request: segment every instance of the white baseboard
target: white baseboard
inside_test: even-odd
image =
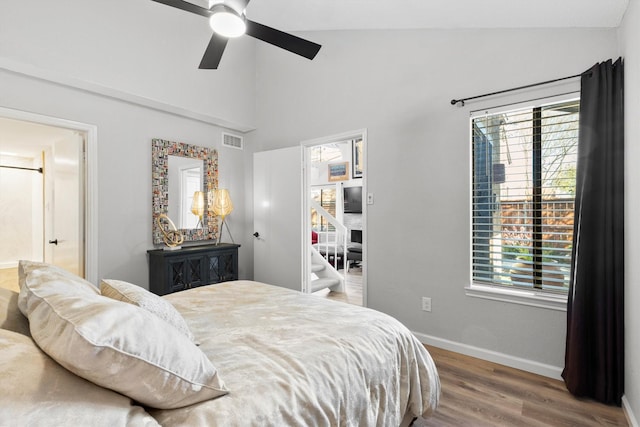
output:
[[[10,261],[12,262],[0,262],[0,269],[3,269],[14,268],[18,267],[18,262],[14,261]]]
[[[632,410],[626,397],[627,396],[623,396],[622,399],[622,407],[630,427],[640,427],[636,418]]]
[[[562,380],[561,375],[563,368],[546,364],[481,348],[448,340],[419,333],[413,332],[416,337],[424,344],[431,345],[436,347],[470,356],[522,370],[558,380]]]
[[[561,380],[562,368],[554,366],[493,351],[436,337],[424,334],[412,332],[422,343],[447,350],[511,367],[540,375],[554,379]],[[626,396],[622,396],[622,408],[626,417],[630,427],[640,427]]]

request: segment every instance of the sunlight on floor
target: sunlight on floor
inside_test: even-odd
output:
[[[19,292],[18,273],[18,267],[8,268],[0,269],[0,288],[4,288],[12,290]]]
[[[313,294],[330,299],[340,301],[359,306],[363,306],[362,270],[362,267],[351,267],[346,276],[346,293],[333,292],[328,289],[319,290]]]

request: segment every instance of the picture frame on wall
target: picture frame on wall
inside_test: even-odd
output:
[[[352,140],[352,168],[353,166],[352,174],[352,178],[361,178],[363,174],[363,139]]]
[[[328,182],[344,181],[349,179],[349,162],[342,162],[338,163],[328,164]]]

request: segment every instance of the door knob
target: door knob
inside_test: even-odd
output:
[[[51,244],[58,245],[58,240],[56,239],[54,240],[49,240],[48,243]]]
[[[254,232],[253,235],[255,238],[259,238],[260,236],[261,235],[257,232]]]

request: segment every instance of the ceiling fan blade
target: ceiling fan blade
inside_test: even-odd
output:
[[[279,47],[308,59],[313,59],[321,48],[321,45],[309,41],[298,37],[247,19],[246,24],[247,27],[246,34],[263,41]]]
[[[220,36],[214,32],[212,36],[199,66],[199,69],[217,69],[222,56],[226,46],[228,39],[224,37]]]
[[[197,14],[206,17],[210,17],[212,13],[207,9],[185,1],[181,0],[151,0],[156,2],[177,8],[182,10]]]

